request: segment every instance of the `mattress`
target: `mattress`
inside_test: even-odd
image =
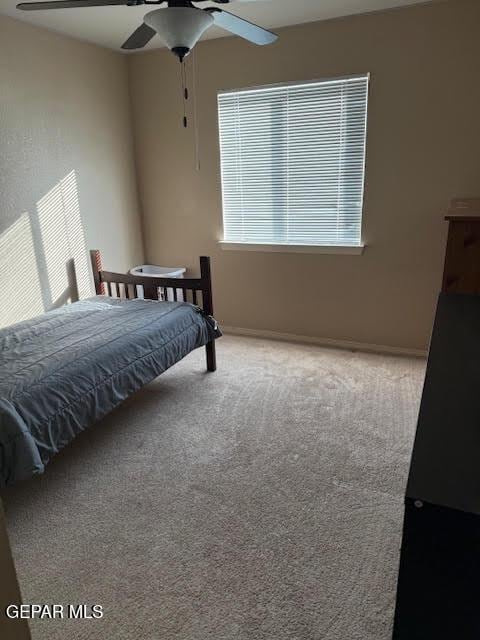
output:
[[[6,486],[43,472],[47,463],[80,432],[107,414],[125,399],[198,347],[221,335],[213,319],[206,316],[200,308],[184,302],[162,302],[147,300],[122,300],[98,296],[68,305],[35,318],[0,330],[0,486]]]

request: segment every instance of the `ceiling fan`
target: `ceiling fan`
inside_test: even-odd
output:
[[[276,34],[239,17],[220,8],[212,7],[201,9],[194,5],[207,0],[56,0],[52,1],[19,3],[16,8],[27,11],[106,6],[118,6],[167,5],[166,7],[152,11],[144,16],[144,22],[127,40],[121,47],[127,51],[145,47],[157,33],[166,45],[182,62],[208,28],[215,25],[258,45],[266,45],[274,42],[279,38]],[[211,0],[218,4],[227,4],[231,0]],[[240,0],[245,2],[254,0]]]

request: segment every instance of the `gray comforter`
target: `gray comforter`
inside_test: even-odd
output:
[[[220,335],[211,319],[205,317],[198,307],[185,303],[138,300],[117,300],[100,296],[72,304],[30,320],[0,330],[0,486],[6,486],[44,471],[45,466],[52,456],[66,445],[81,431],[108,413],[125,399],[192,351]]]

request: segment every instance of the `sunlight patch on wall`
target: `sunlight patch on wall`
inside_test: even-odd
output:
[[[88,259],[82,222],[80,212],[77,184],[75,171],[72,171],[55,185],[37,204],[37,210],[43,257],[50,295],[50,306],[57,306],[71,297],[71,284],[69,280],[66,266],[70,260],[74,260],[76,280],[79,297],[87,297],[93,294],[90,277]]]
[[[40,281],[38,274],[33,235],[28,213],[23,213],[0,237],[0,262],[1,284],[0,327],[4,326],[30,318],[43,312],[44,309]]]
[[[41,198],[31,211],[23,213],[13,224],[0,234],[0,328],[29,318],[77,299],[94,295],[80,210],[75,171],[71,171]]]

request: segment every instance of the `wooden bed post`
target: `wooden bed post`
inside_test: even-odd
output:
[[[100,278],[100,272],[102,268],[101,261],[101,256],[100,252],[97,248],[96,250],[90,250],[90,257],[95,288],[96,295],[104,295],[104,286]]]
[[[201,291],[203,311],[208,316],[214,316],[210,257],[200,256],[200,267],[201,277],[181,279],[175,278],[154,278],[103,271],[101,263],[101,255],[99,250],[90,250],[90,257],[96,295],[104,295],[107,289],[107,295],[117,298],[122,297],[127,299],[137,297],[137,285],[143,286],[145,298],[159,299],[159,289],[163,288],[165,293],[169,287],[173,289],[174,300],[177,301],[177,290],[181,289],[183,293],[183,300],[187,300],[188,290],[192,290],[193,304],[197,306],[197,293]],[[216,354],[215,341],[213,338],[206,346],[207,371],[216,371]],[[129,290],[129,286],[133,287],[133,296]],[[119,285],[123,285],[123,295]]]
[[[208,315],[213,316],[213,304],[212,287],[210,257],[201,256],[200,259],[200,267],[203,290],[202,288],[203,308],[204,312]],[[206,350],[207,370],[211,372],[216,371],[216,353],[215,340],[211,340],[206,346]]]

